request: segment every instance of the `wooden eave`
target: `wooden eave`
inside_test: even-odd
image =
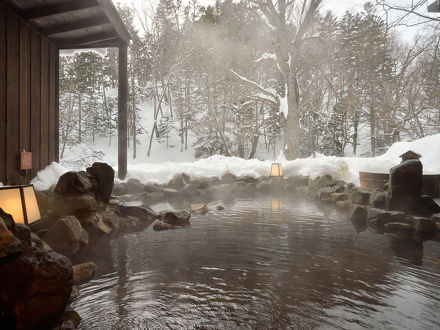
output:
[[[11,9],[52,42],[59,49],[99,48],[110,47],[117,47],[123,44],[128,44],[131,38],[127,29],[111,0],[0,0],[6,6]]]
[[[438,12],[436,13],[440,12],[440,1],[438,0],[436,0],[436,1],[432,3],[429,5],[428,6],[428,12]]]

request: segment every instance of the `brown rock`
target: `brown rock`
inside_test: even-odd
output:
[[[82,318],[80,316],[76,311],[69,307],[67,307],[62,317],[63,322],[70,321],[75,326],[79,325],[79,322],[80,324]]]
[[[95,194],[96,200],[104,203],[108,204],[110,199],[113,188],[114,180],[114,169],[110,166],[108,164],[99,162],[94,162],[92,166],[86,169],[87,173],[88,173],[94,177],[96,181]]]
[[[159,220],[156,220],[153,225],[153,229],[156,231],[160,231],[165,230],[175,229],[176,228],[172,225]]]
[[[181,190],[185,185],[189,183],[189,178],[187,175],[181,174],[175,174],[168,184],[168,187],[171,188],[178,190]]]
[[[32,246],[34,246],[45,251],[50,252],[54,250],[36,234],[35,233],[31,233],[31,242]]]
[[[80,194],[84,193],[91,192],[93,187],[92,185],[91,178],[89,174],[83,171],[76,172],[72,171],[68,171],[60,177],[58,182],[54,190],[58,194],[80,193]]]
[[[73,284],[71,292],[69,299],[70,303],[71,302],[75,300],[79,297],[79,290],[77,286]]]
[[[184,210],[180,210],[182,211],[165,211],[162,216],[162,221],[169,224],[174,225],[181,226],[185,226],[189,224],[189,220],[191,215],[189,211]]]
[[[355,205],[352,210],[350,217],[351,220],[354,221],[358,222],[362,221],[366,221],[367,219],[368,212],[366,208],[359,205]]]
[[[13,235],[11,231],[7,229],[6,225],[3,219],[0,219],[0,264],[1,264],[12,259],[18,258],[23,252],[23,245],[21,241]]]
[[[362,189],[358,189],[354,191],[353,191],[350,196],[350,199],[353,204],[366,205],[370,204],[369,203],[370,196],[370,192],[366,190]]]
[[[411,217],[411,222],[415,230],[426,234],[435,234],[437,231],[437,227],[435,221],[429,218],[419,217]]]
[[[392,231],[413,231],[414,229],[411,225],[407,223],[395,222],[391,222],[384,225],[385,228]]]
[[[85,262],[87,263],[83,263],[73,266],[73,282],[77,285],[88,281],[93,278],[97,268],[96,264],[92,262]]]
[[[73,215],[79,218],[87,216],[93,213],[97,210],[97,203],[93,195],[85,194],[80,194],[76,195],[65,195],[58,198],[53,205],[53,209],[55,213],[61,217],[71,215]]]
[[[79,221],[76,217],[72,216],[68,216],[59,219],[55,224],[42,238],[51,248],[60,253],[65,254],[70,254],[74,253],[78,250],[83,234],[83,229]]]
[[[152,210],[152,209],[144,207],[132,206],[118,205],[118,207],[119,211],[122,216],[132,216],[144,221],[154,221],[157,217],[157,213]]]
[[[209,209],[206,204],[190,204],[189,208],[191,213],[195,213],[206,214],[209,210]]]
[[[69,298],[72,287],[72,267],[69,259],[55,252],[48,252],[29,246],[18,259],[0,265],[0,323],[3,329],[51,329],[63,313]]]
[[[346,193],[332,193],[331,195],[331,199],[333,202],[340,201],[347,201],[349,199],[349,195]]]

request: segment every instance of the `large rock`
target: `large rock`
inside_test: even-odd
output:
[[[53,251],[51,247],[45,242],[36,234],[35,233],[31,233],[31,245],[35,247],[43,250],[49,252]]]
[[[190,204],[189,208],[190,210],[190,212],[195,213],[206,214],[209,210],[209,209],[206,204],[200,203],[202,204]]]
[[[358,205],[357,205],[355,206],[354,206],[351,212],[350,219],[351,221],[358,222],[366,221],[367,219],[368,212],[366,208]]]
[[[174,226],[185,226],[189,225],[189,220],[191,215],[189,211],[184,210],[180,210],[182,211],[166,211],[162,213],[162,221],[166,223],[170,224]]]
[[[375,190],[371,192],[369,202],[373,207],[374,208],[385,209],[386,207],[386,193],[380,190]]]
[[[97,265],[95,263],[91,262],[87,262],[85,263],[78,264],[74,266],[73,267],[73,282],[77,285],[88,281],[93,278],[95,273],[97,269]]]
[[[413,210],[415,214],[426,216],[430,216],[432,215],[440,212],[440,207],[432,198],[432,197],[426,195],[422,195],[421,197],[417,199]]]
[[[17,223],[16,225],[15,223],[15,229],[14,236],[18,238],[24,245],[30,246],[31,244],[31,232],[28,226],[24,225],[26,224]]]
[[[168,230],[174,229],[176,228],[172,225],[159,220],[156,220],[153,225],[153,230],[157,231]]]
[[[79,248],[84,236],[83,232],[84,230],[81,225],[81,224],[77,218],[73,216],[65,216],[67,217],[60,218],[55,224],[42,238],[52,249],[63,254],[71,254],[76,252]]]
[[[360,188],[353,191],[350,196],[350,199],[352,203],[362,205],[367,205],[369,204],[370,196],[370,192],[366,190]]]
[[[139,180],[134,178],[129,178],[126,184],[127,189],[129,194],[139,194],[143,192],[144,192],[144,186]]]
[[[237,177],[233,174],[229,172],[225,172],[221,178],[222,183],[227,184],[229,184],[235,181],[236,181]]]
[[[144,207],[132,206],[118,205],[118,207],[119,211],[122,216],[132,216],[144,221],[154,221],[157,217],[157,213],[152,210],[152,209]]]
[[[15,222],[12,216],[13,215],[11,215],[7,213],[0,207],[0,219],[2,219],[6,228],[12,232],[15,232]]]
[[[334,191],[333,187],[327,186],[319,188],[318,193],[318,198],[322,201],[332,201],[332,195],[334,192]]]
[[[416,231],[421,232],[425,234],[435,234],[437,231],[437,227],[435,221],[429,218],[419,217],[412,217],[411,221],[412,225]]]
[[[86,169],[88,173],[92,175],[96,180],[95,195],[97,200],[102,202],[106,204],[109,202],[113,188],[114,180],[114,169],[110,166],[108,164],[99,162],[94,162],[92,166]]]
[[[83,171],[76,172],[70,171],[64,174],[60,177],[56,186],[54,190],[57,194],[83,193],[92,192],[94,185],[94,178],[87,173]]]
[[[180,190],[187,184],[189,183],[189,177],[186,175],[182,173],[183,174],[177,174],[169,181],[168,186],[170,188]]]
[[[113,186],[112,193],[115,196],[120,196],[125,195],[129,193],[128,188],[126,184],[127,183],[118,183],[120,184],[116,184]]]
[[[416,205],[416,203],[421,194],[423,182],[423,168],[422,163],[418,160],[413,159],[404,161],[398,165],[390,169],[390,173],[388,185],[389,201],[389,206],[391,210],[412,211]]]
[[[69,259],[55,252],[48,252],[29,246],[20,257],[12,261],[0,265],[0,323],[2,329],[51,329],[62,315],[67,304],[72,288],[72,267]]]
[[[98,206],[95,197],[91,194],[79,194],[75,195],[65,195],[58,198],[53,205],[53,211],[61,217],[71,215],[73,215],[79,218],[87,216],[95,212]]]
[[[384,227],[389,230],[394,232],[395,231],[412,231],[414,230],[413,226],[407,223],[395,222],[391,222],[386,224],[385,223]]]
[[[331,199],[333,202],[342,201],[348,201],[349,199],[349,195],[346,193],[336,193],[336,192],[331,194]]]
[[[23,245],[21,241],[17,238],[14,235],[7,227],[3,219],[0,218],[0,264],[15,258],[19,257],[23,252]]]
[[[368,213],[368,217],[367,217],[371,224],[375,225],[377,227],[382,227],[386,224],[388,223],[395,222],[408,223],[408,220],[404,212],[398,211],[386,211],[381,209],[371,208]]]

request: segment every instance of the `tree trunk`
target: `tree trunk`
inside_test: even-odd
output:
[[[81,143],[82,141],[82,129],[81,125],[82,119],[81,99],[81,94],[79,94],[78,111],[79,118],[78,125],[78,143]]]
[[[300,141],[301,134],[300,129],[299,102],[296,78],[292,78],[293,81],[287,84],[288,115],[285,121],[284,134],[284,144],[283,148],[285,155],[288,160],[293,160],[299,157]]]

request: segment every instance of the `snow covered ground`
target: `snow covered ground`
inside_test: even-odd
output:
[[[357,184],[359,183],[359,171],[382,172],[388,172],[390,168],[401,162],[399,156],[406,151],[412,150],[422,155],[421,160],[424,166],[424,174],[440,174],[440,133],[411,142],[399,142],[390,147],[386,153],[378,157],[372,158],[348,157],[330,157],[319,155],[315,158],[297,159],[289,162],[281,156],[275,162],[281,162],[285,176],[302,175],[320,176],[326,174],[330,174],[336,179],[340,179]],[[144,183],[166,183],[177,173],[185,172],[193,177],[208,176],[214,176],[221,177],[225,172],[230,172],[238,176],[247,175],[256,177],[269,175],[270,166],[273,161],[269,160],[264,161],[255,159],[247,160],[235,157],[228,157],[217,155],[205,159],[185,161],[181,158],[177,161],[143,162],[129,163],[127,178],[135,178]],[[52,163],[40,172],[32,182],[37,190],[43,190],[55,185],[59,177],[69,169],[57,163]],[[116,160],[112,160],[110,163],[117,172]]]

